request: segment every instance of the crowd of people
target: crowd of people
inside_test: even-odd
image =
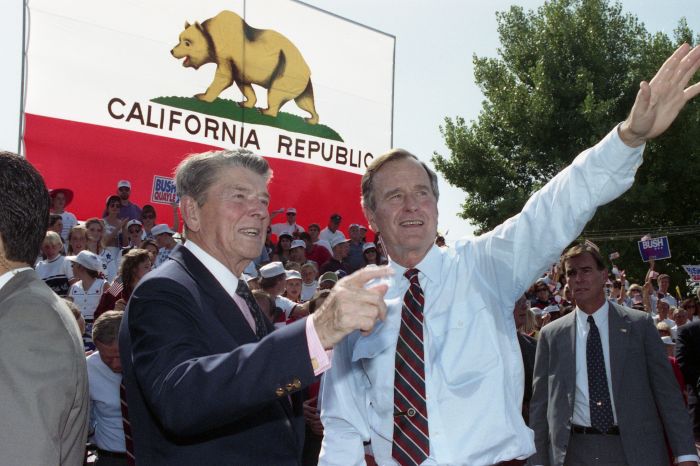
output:
[[[623,273],[610,275],[598,247],[587,243],[569,247],[598,207],[621,195],[633,182],[646,141],[664,133],[687,101],[700,92],[700,84],[685,87],[700,65],[700,49],[683,45],[667,60],[650,83],[643,82],[628,118],[532,196],[521,212],[492,231],[448,245],[437,234],[438,176],[414,155],[398,148],[374,159],[361,179],[362,204],[369,226],[352,224],[344,235],[341,215],[333,212],[323,230],[320,224],[298,225],[294,208],[285,209],[283,222],[271,221],[268,186],[272,173],[266,159],[244,150],[209,152],[187,156],[175,170],[183,227],[155,223],[155,209],[129,202],[131,183],[122,179],[100,215],[80,222],[69,211],[71,189],[48,190],[36,169],[16,154],[0,153],[0,339],[0,444],[6,464],[78,465],[85,462],[88,433],[96,448],[97,465],[296,464],[465,465],[522,464],[697,465],[700,434],[697,385],[700,375],[700,326],[697,296],[672,296],[670,278],[651,267],[642,284],[628,283]]]

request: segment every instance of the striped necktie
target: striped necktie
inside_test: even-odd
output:
[[[258,339],[261,339],[268,334],[265,322],[265,319],[253,295],[244,280],[239,279],[236,291],[237,295],[244,299],[255,321],[255,333]]]
[[[392,456],[400,465],[420,465],[429,455],[429,435],[425,394],[425,383],[423,341],[423,318],[424,296],[418,280],[418,269],[408,269],[404,275],[411,283],[404,297],[399,335],[396,350],[394,392],[394,424]]]
[[[126,389],[123,381],[120,385],[120,402],[122,414],[123,427],[125,438],[125,443],[127,458],[127,462],[128,466],[135,466],[135,461],[133,440],[128,412],[128,406],[126,398]]]

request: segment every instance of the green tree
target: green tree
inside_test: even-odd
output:
[[[446,179],[466,192],[462,216],[471,221],[482,231],[487,231],[519,212],[529,196],[570,163],[579,152],[597,142],[617,123],[625,119],[634,100],[641,80],[650,79],[658,68],[681,42],[693,43],[693,33],[682,18],[672,38],[660,33],[650,34],[634,15],[623,13],[621,5],[604,0],[550,0],[534,12],[515,6],[496,15],[501,46],[497,58],[474,56],[475,78],[485,97],[477,120],[467,123],[462,117],[446,118],[440,129],[450,153],[448,157],[435,153],[432,161]],[[665,228],[686,225],[700,225],[700,200],[696,190],[700,182],[700,106],[697,100],[690,103],[667,133],[646,147],[644,163],[638,173],[634,187],[619,199],[599,209],[584,231],[583,237],[605,230],[608,234],[597,235],[602,252],[621,252],[621,264],[635,280],[643,279],[646,266],[640,262],[636,240],[611,240],[611,230],[630,229],[663,233]],[[656,265],[673,276],[674,284],[683,283],[686,277],[679,265],[700,262],[696,235],[672,237],[673,261],[663,261]]]

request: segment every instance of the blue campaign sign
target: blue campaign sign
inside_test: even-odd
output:
[[[171,205],[180,201],[176,193],[176,189],[174,179],[160,176],[154,176],[152,193],[151,196],[151,202]]]
[[[647,262],[651,259],[658,260],[671,258],[670,247],[667,236],[654,238],[638,241],[639,250],[643,261]]]

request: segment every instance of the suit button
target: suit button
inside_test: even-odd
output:
[[[298,390],[299,389],[301,388],[301,381],[297,378],[295,378],[292,382],[293,387]]]
[[[275,391],[275,394],[279,397],[280,397],[284,396],[286,392],[285,391],[282,387],[278,387]]]

